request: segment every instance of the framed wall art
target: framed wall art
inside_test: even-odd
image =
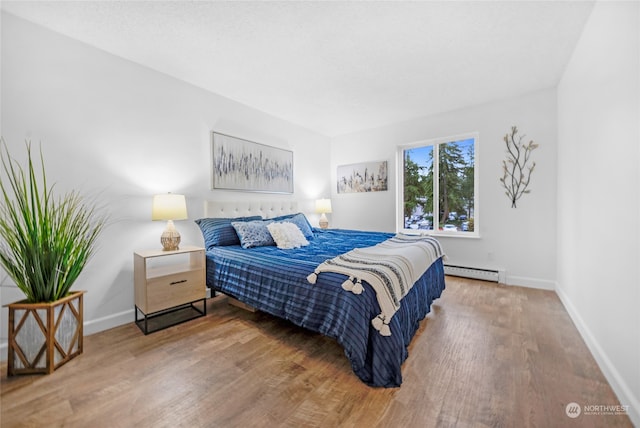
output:
[[[212,132],[211,140],[212,166],[212,189],[221,189],[241,191],[277,193],[293,193],[293,153],[294,152],[215,132]]]
[[[373,161],[354,164],[344,165],[337,167],[337,193],[352,193],[367,192],[384,191],[388,190],[388,165],[387,161]]]

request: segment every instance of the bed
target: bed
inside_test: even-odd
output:
[[[388,322],[390,333],[385,337],[372,325],[372,321],[380,312],[380,305],[374,290],[366,281],[362,281],[362,293],[355,294],[342,288],[348,275],[335,272],[321,272],[311,284],[309,277],[320,264],[353,249],[370,247],[394,237],[391,233],[311,228],[306,219],[311,234],[308,238],[309,245],[293,249],[281,249],[273,245],[243,248],[229,228],[230,219],[236,219],[240,222],[251,222],[261,218],[274,219],[279,222],[301,218],[296,201],[244,202],[227,202],[205,201],[205,216],[197,221],[204,236],[207,256],[207,286],[217,292],[223,293],[251,307],[335,339],[343,348],[355,374],[367,385],[379,387],[399,387],[402,382],[401,366],[408,356],[408,347],[419,326],[420,321],[429,313],[432,302],[440,296],[445,287],[442,257],[435,260],[408,291],[394,315]],[[220,226],[212,233],[212,223]],[[300,229],[305,230],[305,225],[300,223]]]

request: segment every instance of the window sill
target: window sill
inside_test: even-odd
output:
[[[422,232],[418,232],[412,229],[407,230],[405,229],[399,233],[410,235],[421,235],[434,237],[439,238],[443,237],[450,238],[475,239],[480,239],[481,237],[480,235],[475,233],[459,232],[445,232],[441,231],[433,232],[434,231],[428,232],[424,231]]]
[[[427,235],[440,238],[441,237],[461,238],[464,239],[480,239],[480,235],[478,234],[471,234],[463,232],[449,232],[451,233],[443,232],[434,232]]]

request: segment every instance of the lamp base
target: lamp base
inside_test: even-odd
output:
[[[322,213],[319,220],[319,225],[321,229],[327,229],[329,225],[329,223],[325,213]]]
[[[174,251],[178,250],[181,239],[179,232],[175,228],[172,220],[169,220],[166,228],[163,232],[161,236],[160,242],[162,243],[164,251]]]

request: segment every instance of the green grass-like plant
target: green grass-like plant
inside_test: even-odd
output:
[[[26,141],[27,163],[25,168],[11,156],[4,140],[0,138],[0,156],[2,167],[0,186],[2,202],[0,206],[0,263],[30,303],[51,302],[66,296],[94,252],[96,240],[106,224],[106,217],[98,213],[95,204],[86,203],[77,191],[68,192],[61,196],[54,196],[54,187],[47,184],[43,154],[40,147],[40,178],[32,157],[31,143]]]

